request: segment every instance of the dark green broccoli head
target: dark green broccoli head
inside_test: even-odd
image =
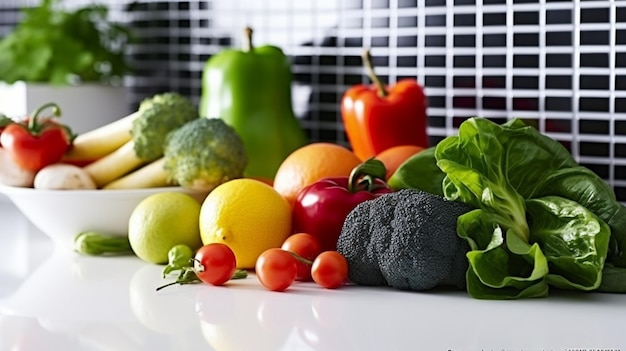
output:
[[[148,99],[142,101],[139,108],[139,116],[133,121],[132,126],[131,133],[134,143],[134,150],[138,157],[145,161],[153,161],[163,156],[165,139],[170,132],[177,129],[187,122],[199,118],[198,110],[189,99],[177,93],[169,92],[168,93],[158,94]]]
[[[380,207],[393,209],[396,205],[398,197],[386,194],[373,201],[365,201],[359,204],[350,212],[345,220],[337,245],[337,250],[349,261],[349,271],[350,279],[356,284],[374,286],[387,285],[387,281],[380,269],[378,247],[377,233],[388,232],[393,218],[393,211],[380,211]]]
[[[465,275],[468,265],[465,255],[469,248],[468,244],[456,234],[456,221],[459,216],[471,210],[470,206],[462,203],[449,201],[440,196],[417,190],[404,189],[361,203],[347,216],[337,244],[337,250],[345,256],[349,263],[349,277],[352,282],[363,285],[386,285],[401,289],[418,290],[428,290],[437,286],[450,285],[460,288],[465,288]]]
[[[164,154],[164,167],[172,181],[184,187],[208,191],[220,184],[231,179],[242,177],[247,163],[247,158],[242,140],[233,128],[226,124],[222,119],[212,118],[199,118],[184,125],[170,134],[167,139]]]

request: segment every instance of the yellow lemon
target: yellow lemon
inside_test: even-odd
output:
[[[184,244],[195,250],[202,245],[199,230],[199,223],[200,203],[190,195],[177,192],[164,192],[148,196],[137,205],[131,214],[129,220],[128,236],[131,247],[137,256],[147,262],[158,264],[164,264],[168,262],[168,252],[174,245]]]
[[[280,247],[291,231],[291,205],[271,186],[258,180],[247,178],[239,178],[222,183],[208,195],[201,206],[200,219],[200,233],[203,244],[216,243],[223,243],[229,246],[235,254],[238,268],[250,269],[254,268],[256,260],[261,253],[269,248]]]

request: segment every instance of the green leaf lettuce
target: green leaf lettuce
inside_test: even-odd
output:
[[[577,163],[565,147],[518,119],[499,125],[487,119],[476,117],[464,121],[459,128],[458,135],[445,138],[435,148],[433,154],[418,155],[404,163],[390,179],[390,184],[400,187],[436,188],[422,179],[435,179],[446,198],[471,204],[476,210],[459,217],[457,229],[459,235],[467,240],[471,248],[467,255],[470,265],[467,275],[467,288],[470,295],[477,298],[508,299],[547,296],[548,286],[566,289],[589,290],[604,289],[615,292],[622,285],[614,283],[620,269],[611,271],[611,284],[601,285],[605,262],[611,267],[626,267],[626,210],[616,199],[612,189],[595,173]],[[424,166],[434,162],[439,169]]]

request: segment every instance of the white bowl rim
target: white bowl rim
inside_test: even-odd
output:
[[[149,194],[155,192],[159,192],[174,191],[178,192],[182,191],[195,192],[199,192],[192,189],[187,189],[180,186],[157,187],[147,188],[123,189],[105,189],[107,190],[99,189],[37,189],[30,187],[19,187],[0,184],[0,193],[4,193],[5,195],[32,194],[50,195],[57,194],[74,195],[78,196],[87,195],[92,196],[96,194],[107,196],[142,194]]]

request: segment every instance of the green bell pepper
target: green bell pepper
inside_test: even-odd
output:
[[[307,138],[293,111],[291,91],[292,76],[290,62],[281,49],[270,45],[256,47],[252,46],[252,29],[246,28],[243,50],[229,49],[224,50],[211,57],[205,64],[202,79],[202,94],[200,104],[200,116],[211,118],[221,118],[236,130],[243,141],[249,161],[244,176],[273,179],[281,163],[291,152],[307,143]]]

